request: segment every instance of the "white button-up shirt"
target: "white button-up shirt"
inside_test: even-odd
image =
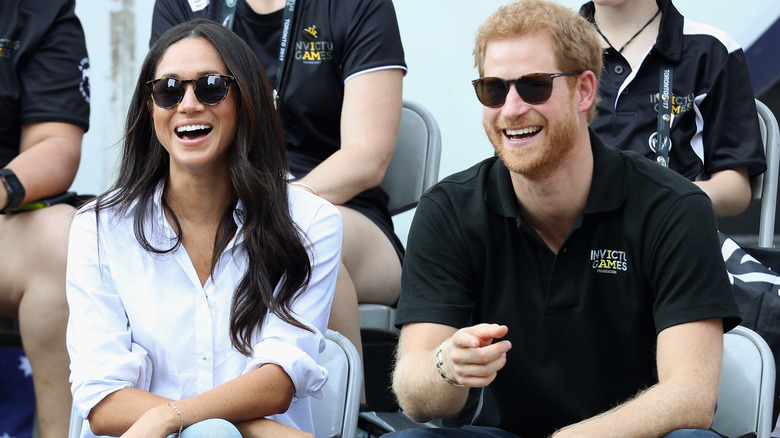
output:
[[[313,427],[308,396],[319,397],[328,372],[318,365],[318,355],[322,349],[339,266],[342,232],[341,216],[333,205],[303,190],[293,187],[289,189],[291,217],[303,233],[312,268],[312,276],[308,286],[292,303],[291,310],[298,321],[313,329],[313,333],[287,324],[271,313],[267,313],[262,329],[253,339],[252,357],[246,357],[232,348],[229,336],[229,316],[232,296],[245,271],[247,261],[241,228],[243,211],[239,202],[234,215],[238,231],[221,256],[210,277],[203,286],[183,245],[170,253],[152,254],[139,245],[133,231],[133,211],[118,216],[114,210],[101,212],[97,230],[95,212],[81,210],[71,224],[67,268],[67,296],[70,312],[67,333],[67,345],[71,360],[71,380],[75,406],[85,419],[93,407],[109,394],[125,387],[133,387],[176,400],[196,395],[268,363],[278,364],[288,374],[295,386],[295,396],[288,412],[268,418],[313,433]],[[171,247],[176,235],[162,212],[160,187],[155,195],[146,228],[151,243],[157,248],[166,249]],[[86,421],[81,437],[94,436]]]

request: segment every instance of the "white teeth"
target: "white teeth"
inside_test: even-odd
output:
[[[176,132],[187,132],[199,130],[203,130],[211,127],[207,125],[185,125],[187,126],[182,126],[176,129]]]
[[[531,134],[539,131],[542,129],[539,127],[528,127],[530,128],[525,128],[517,130],[507,129],[506,130],[506,134],[509,136],[514,136],[518,135]]]

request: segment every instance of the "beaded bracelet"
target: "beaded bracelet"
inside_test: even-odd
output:
[[[168,401],[167,405],[169,406],[179,415],[180,419],[180,424],[177,437],[180,438],[182,433],[183,427],[183,415],[181,411]]]
[[[453,386],[460,388],[465,386],[452,380],[447,377],[444,371],[443,366],[442,350],[446,340],[439,346],[439,347],[435,355],[437,369],[440,375],[444,380],[444,381]]]

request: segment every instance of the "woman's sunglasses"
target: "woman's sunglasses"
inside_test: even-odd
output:
[[[546,101],[550,98],[552,91],[554,78],[562,76],[578,75],[582,73],[580,70],[576,72],[554,73],[533,73],[524,75],[517,79],[507,80],[496,77],[484,77],[471,81],[474,87],[479,100],[484,106],[493,108],[502,106],[510,89],[510,84],[514,84],[518,94],[527,104],[540,104]]]
[[[224,100],[228,93],[230,83],[235,79],[231,75],[212,74],[208,74],[195,79],[181,80],[181,79],[165,77],[149,81],[145,84],[150,87],[152,99],[157,106],[164,109],[175,107],[182,101],[185,93],[187,83],[193,83],[194,93],[197,99],[202,103],[206,105],[214,105],[218,104]]]

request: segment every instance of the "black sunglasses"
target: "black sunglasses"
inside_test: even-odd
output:
[[[230,84],[235,78],[229,75],[213,74],[208,74],[195,79],[182,80],[176,78],[164,77],[146,82],[146,85],[150,87],[152,99],[157,106],[164,109],[175,107],[182,101],[186,91],[186,83],[193,83],[195,96],[202,103],[206,105],[216,105],[223,101],[227,96]]]
[[[508,93],[510,88],[510,84],[514,84],[518,94],[527,104],[540,104],[546,101],[550,98],[552,91],[554,78],[562,76],[579,75],[582,71],[575,72],[555,73],[532,73],[524,75],[517,79],[506,80],[496,77],[484,77],[471,81],[474,87],[479,100],[484,106],[493,108],[502,106],[505,102]]]

